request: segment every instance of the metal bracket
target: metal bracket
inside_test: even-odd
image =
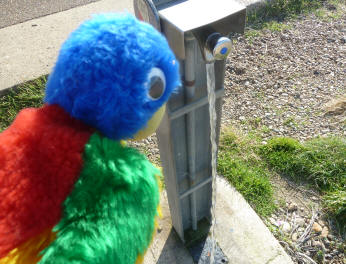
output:
[[[201,182],[195,185],[191,188],[188,190],[184,192],[179,195],[179,198],[182,199],[194,192],[202,187],[206,184],[212,181],[212,177],[211,177],[204,180]]]
[[[207,96],[200,99],[186,105],[173,111],[169,114],[169,118],[171,119],[175,119],[190,112],[191,111],[208,104],[208,98]],[[216,99],[220,98],[223,96],[224,92],[224,88],[221,88],[215,92]]]

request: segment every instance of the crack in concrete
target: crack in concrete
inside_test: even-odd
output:
[[[265,264],[269,264],[273,262],[278,256],[282,256],[282,253],[277,251],[277,254],[269,259]]]

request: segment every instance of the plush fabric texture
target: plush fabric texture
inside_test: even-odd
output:
[[[56,236],[54,232],[53,233],[50,227],[42,232],[38,235],[30,239],[23,243],[18,247],[14,249],[8,254],[4,258],[0,259],[0,264],[34,264],[38,262],[41,258],[40,252],[48,246],[51,242],[55,240]]]
[[[135,263],[139,256],[143,255],[151,240],[154,229],[154,224],[159,202],[159,188],[156,176],[160,174],[159,170],[152,165],[146,158],[135,149],[124,146],[120,143],[101,136],[95,132],[91,137],[85,148],[84,157],[84,166],[80,176],[73,190],[64,203],[64,216],[54,229],[57,233],[57,239],[44,251],[40,264],[88,264],[108,264],[112,263],[123,264]]]
[[[158,214],[159,188],[156,176],[161,174],[144,156],[134,149],[125,146],[118,140],[133,138],[142,128],[150,129],[159,124],[158,118],[152,125],[147,123],[163,105],[180,82],[179,77],[179,66],[164,37],[150,25],[140,22],[129,14],[107,14],[97,16],[81,25],[62,46],[56,65],[48,80],[45,99],[46,105],[41,108],[22,110],[9,128],[0,134],[0,263],[13,264],[33,264],[38,261],[42,264],[127,264],[140,263],[151,241],[155,227],[155,219]],[[161,69],[165,76],[166,86],[163,95],[155,100],[149,96],[149,74],[154,67]]]
[[[61,218],[62,209],[61,205],[70,192],[82,169],[82,155],[85,145],[93,132],[90,128],[69,116],[65,111],[55,105],[34,109],[26,109],[21,111],[11,126],[0,134],[0,259],[29,239],[35,237],[48,228],[52,228]]]
[[[71,114],[75,118],[83,121],[99,130],[103,135],[116,140],[132,138],[136,132],[143,128],[151,117],[168,99],[173,90],[180,84],[178,64],[164,37],[150,25],[139,21],[130,14],[106,14],[96,16],[92,19],[82,24],[69,38],[62,46],[56,65],[48,81],[45,100],[48,104],[58,104]],[[157,100],[153,100],[148,97],[148,75],[153,67],[158,67],[164,72],[166,80],[166,88],[162,97]]]

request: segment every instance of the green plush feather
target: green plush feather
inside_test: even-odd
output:
[[[91,137],[85,148],[83,169],[79,178],[76,183],[72,192],[64,202],[64,217],[53,230],[58,232],[57,238],[49,247],[44,250],[42,260],[38,263],[43,264],[91,263],[96,264],[134,264],[138,256],[143,254],[150,243],[154,229],[154,221],[157,214],[157,209],[159,202],[159,191],[156,176],[160,174],[159,170],[152,165],[146,158],[135,149],[123,146],[118,142],[102,137],[95,132]]]

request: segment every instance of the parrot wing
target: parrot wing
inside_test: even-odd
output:
[[[0,264],[3,258],[8,263],[13,263],[5,258],[11,251],[11,256],[18,255],[19,249],[29,248],[32,241],[42,244],[42,234],[47,232],[61,220],[62,204],[70,192],[82,169],[82,155],[86,143],[92,134],[92,130],[78,121],[72,118],[61,108],[55,105],[46,105],[41,108],[33,108],[22,110],[9,128],[0,134],[0,259]]]
[[[54,229],[57,233],[57,239],[44,251],[40,264],[58,264],[73,263],[107,264],[111,263],[124,264],[135,263],[138,258],[144,254],[152,239],[155,227],[155,220],[159,203],[159,189],[157,177],[161,172],[146,159],[147,158],[135,149],[123,146],[118,142],[105,138],[95,132],[86,145],[83,157],[84,165],[80,176],[75,185],[73,190],[64,203],[64,216]]]

